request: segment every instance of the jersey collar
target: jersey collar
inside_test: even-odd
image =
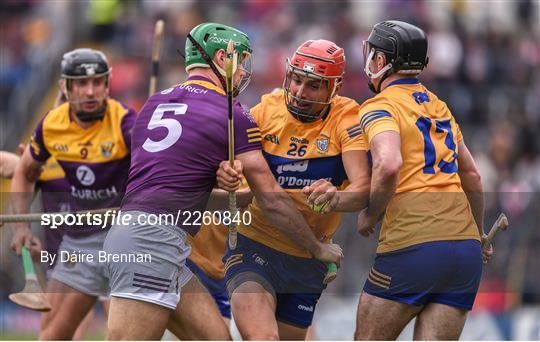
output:
[[[217,86],[211,79],[200,75],[192,75],[194,76],[189,76],[187,80],[189,81],[194,80],[198,80],[205,81]]]
[[[405,78],[401,79],[398,79],[391,82],[387,87],[389,87],[393,85],[408,84],[419,84],[420,82],[418,78]]]

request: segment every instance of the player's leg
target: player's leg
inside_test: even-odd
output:
[[[278,326],[275,314],[277,305],[276,288],[279,281],[276,275],[277,270],[272,267],[276,264],[280,264],[282,260],[276,259],[278,255],[277,251],[239,234],[235,251],[228,249],[224,258],[225,262],[225,277],[235,323],[241,335],[244,340],[279,340]]]
[[[417,318],[414,334],[414,339],[442,340],[457,340],[461,334],[467,317],[467,312],[472,309],[482,274],[482,260],[480,242],[476,240],[464,240],[462,241],[447,241],[447,254],[452,255],[453,266],[446,277],[441,280],[433,294],[429,297],[428,302]]]
[[[396,340],[403,329],[418,313],[421,309],[421,307],[406,304],[374,296],[367,293],[363,292],[360,298],[357,312],[355,336],[355,340]]]
[[[312,325],[308,328],[305,338],[306,341],[314,341],[316,337],[315,334],[315,327],[316,326]]]
[[[57,339],[72,338],[77,328],[94,304],[98,296],[107,292],[108,285],[103,271],[103,265],[98,262],[91,261],[86,258],[65,258],[66,252],[71,255],[72,251],[77,251],[79,255],[93,255],[94,261],[98,259],[97,255],[102,246],[107,232],[98,232],[87,236],[76,236],[64,235],[59,248],[59,258],[51,274],[48,291],[53,309],[44,316],[40,338],[47,339]]]
[[[428,303],[418,316],[415,323],[413,340],[458,340],[463,329],[467,316],[468,311],[466,310],[442,304],[434,303]]]
[[[85,336],[92,321],[94,317],[94,310],[92,307],[87,314],[77,328],[73,336],[73,340],[79,341],[85,339]]]
[[[228,327],[223,320],[214,299],[200,282],[197,277],[191,277],[187,284],[182,287],[182,294],[176,310],[172,312],[167,328],[181,340],[230,340],[231,338]]]
[[[325,287],[323,281],[327,271],[327,265],[315,259],[298,257],[290,255],[284,253],[280,253],[280,263],[276,263],[283,266],[278,273],[283,276],[280,279],[279,293],[277,295],[276,319],[278,320],[279,334],[281,340],[307,340],[308,331],[312,324],[317,304]]]
[[[308,328],[295,326],[290,324],[278,321],[278,325],[279,335],[281,340],[292,340],[297,341],[308,340]]]
[[[112,296],[110,303],[107,333],[107,340],[160,340],[166,327],[171,313],[171,309],[164,306],[144,301]]]
[[[44,313],[42,317],[40,334],[39,338],[42,340],[68,340],[72,339],[78,326],[93,306],[96,300],[96,297],[84,294],[54,279],[50,279],[47,291],[47,297],[51,304],[51,311]]]
[[[171,314],[176,308],[180,299],[180,289],[189,279],[193,275],[188,271],[189,277],[181,277],[181,273],[186,269],[184,264],[190,252],[186,233],[175,226],[151,225],[141,225],[150,214],[136,211],[124,212],[126,225],[116,225],[111,228],[103,245],[103,249],[106,254],[119,254],[140,253],[140,255],[150,255],[142,262],[107,262],[107,269],[110,282],[111,294],[111,301],[108,320],[108,339],[126,339],[135,340],[160,339],[164,332]]]
[[[235,322],[241,335],[244,340],[279,340],[279,335],[277,322],[275,316],[276,300],[273,294],[266,290],[259,282],[251,281],[246,281],[239,284],[232,293],[231,300],[231,306]]]
[[[355,339],[366,340],[380,339],[389,340],[396,339],[409,321],[420,312],[436,288],[438,283],[447,276],[448,270],[453,265],[446,241],[438,241],[419,244],[391,252],[377,254],[374,264],[365,283],[358,306]]]
[[[224,278],[218,279],[213,278],[206,274],[204,270],[197,265],[196,263],[189,259],[185,262],[188,267],[199,280],[201,284],[205,287],[212,297],[213,297],[214,301],[218,308],[223,320],[228,328],[230,325],[231,317],[231,313],[230,302],[228,296],[225,279]],[[221,260],[218,262],[222,262]]]

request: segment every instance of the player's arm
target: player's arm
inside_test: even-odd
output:
[[[399,173],[402,163],[402,156],[400,151],[401,145],[399,133],[394,131],[383,131],[373,137],[370,144],[373,164],[372,171],[370,193],[368,205],[360,214],[358,218],[358,227],[359,231],[362,235],[367,236],[374,231],[374,226],[379,220],[395,192],[399,181]]]
[[[473,158],[470,152],[464,142],[461,140],[458,144],[458,173],[464,191],[470,204],[474,219],[477,225],[480,236],[484,234],[483,228],[484,224],[484,202],[483,187],[481,181],[481,177]]]
[[[351,212],[361,210],[367,206],[369,198],[370,186],[371,179],[370,174],[370,167],[366,151],[356,150],[354,151],[348,151],[343,153],[342,158],[347,177],[350,183],[346,188],[341,191],[338,191],[338,203],[334,211]]]
[[[33,197],[35,185],[40,175],[43,163],[35,160],[32,156],[30,150],[28,145],[14,171],[11,186],[11,203],[15,214],[25,214],[29,212],[31,203]],[[11,247],[18,254],[20,254],[22,246],[36,250],[40,249],[39,242],[31,233],[28,223],[21,222],[13,224],[13,235]]]
[[[12,178],[16,166],[19,160],[19,156],[13,153],[5,151],[0,151],[0,177],[3,178]]]
[[[258,202],[273,225],[294,241],[311,252],[314,257],[322,261],[339,263],[343,256],[341,248],[335,244],[326,244],[318,241],[303,217],[288,194],[279,186],[271,172],[260,150],[254,150],[237,155],[237,158],[241,163],[243,167],[243,172]]]
[[[349,183],[343,190],[339,190],[331,183],[324,179],[320,179],[310,185],[303,188],[303,192],[308,196],[308,203],[311,205],[319,205],[326,202],[329,202],[320,213],[325,213],[333,211],[346,212],[353,212],[358,211],[366,207],[369,198],[370,178],[369,170],[370,168],[366,152],[361,150],[353,150],[342,153],[342,159]]]

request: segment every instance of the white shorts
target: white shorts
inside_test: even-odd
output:
[[[136,211],[130,211],[121,214],[131,214],[131,221],[126,225],[115,225],[110,228],[103,247],[104,252],[110,255],[131,256],[137,261],[109,261],[106,265],[106,271],[110,282],[111,296],[133,299],[157,304],[171,309],[175,309],[180,299],[180,289],[194,276],[185,264],[186,260],[191,252],[191,248],[187,242],[187,234],[178,227],[171,225],[139,225],[136,219],[138,215],[148,215],[147,213]]]
[[[54,279],[82,293],[94,296],[107,296],[109,291],[108,281],[105,275],[104,263],[99,262],[98,254],[102,249],[107,231],[103,231],[88,236],[80,237],[73,237],[68,235],[64,235],[56,256],[57,260],[56,264],[49,278]],[[89,262],[89,255],[93,256]]]

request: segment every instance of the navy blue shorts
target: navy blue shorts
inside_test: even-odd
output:
[[[325,287],[323,283],[327,268],[326,264],[315,259],[297,257],[286,254],[259,243],[239,234],[237,246],[234,252],[228,249],[224,258],[227,288],[230,295],[241,284],[247,281],[255,281],[263,286],[266,290],[274,295],[276,299],[276,320],[307,329],[311,325],[316,305]]]
[[[377,254],[374,265],[369,274],[364,286],[364,291],[375,296],[411,305],[420,306],[429,303],[438,303],[468,310],[472,308],[478,289],[482,273],[482,262],[480,241],[474,240],[461,240],[459,241],[437,241],[418,244],[400,250]]]
[[[214,299],[219,309],[222,316],[231,319],[231,311],[230,304],[226,288],[226,284],[224,279],[215,279],[208,277],[202,269],[190,260],[186,259],[186,264],[191,271],[196,275],[201,282],[207,289]]]

